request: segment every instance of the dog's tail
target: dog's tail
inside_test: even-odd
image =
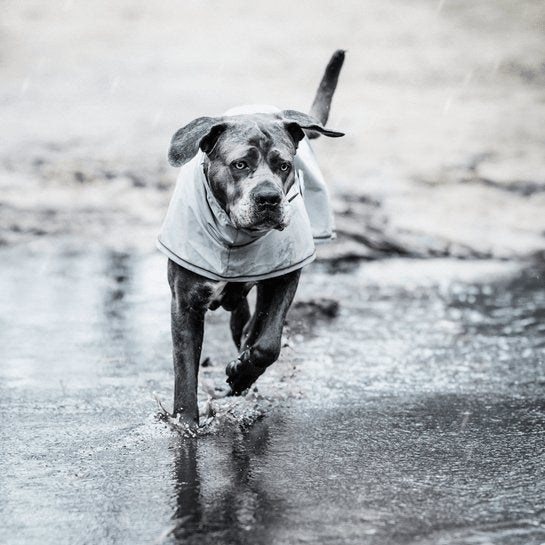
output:
[[[329,115],[333,95],[337,85],[339,75],[344,62],[345,54],[345,50],[338,50],[334,52],[326,68],[309,113],[323,125],[326,125]],[[317,132],[311,132],[309,130],[307,134],[309,138],[316,138],[321,135]]]

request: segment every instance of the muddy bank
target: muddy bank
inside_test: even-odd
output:
[[[332,272],[349,268],[361,261],[390,257],[427,258],[448,257],[460,259],[541,259],[545,247],[544,236],[542,191],[525,193],[523,186],[517,185],[517,191],[524,193],[500,197],[505,192],[488,183],[481,198],[484,202],[500,200],[508,212],[500,213],[501,208],[482,211],[488,216],[496,214],[497,219],[480,226],[465,225],[454,233],[444,232],[444,226],[436,216],[437,211],[427,207],[421,210],[421,218],[409,228],[396,225],[396,213],[389,214],[388,204],[370,194],[352,195],[335,195],[334,202],[337,230],[337,243],[318,247],[318,259],[327,263]],[[119,177],[76,180],[78,171],[62,171],[71,180],[65,183],[42,181],[31,191],[31,197],[14,188],[3,191],[1,203],[0,246],[8,246],[28,243],[43,236],[54,244],[57,237],[76,236],[90,242],[100,241],[104,247],[121,251],[126,249],[142,251],[153,246],[171,194],[175,173],[160,169],[150,173],[149,178],[162,180],[158,185],[149,187],[126,174]],[[432,201],[449,189],[438,189],[426,185],[419,189],[414,213],[428,200]],[[453,191],[457,199],[470,201],[473,197],[471,186],[462,179]],[[452,198],[444,195],[446,202]]]

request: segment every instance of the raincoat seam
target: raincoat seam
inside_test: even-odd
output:
[[[295,270],[303,267],[305,262],[316,255],[316,251],[315,250],[309,255],[294,264],[270,271],[270,273],[262,274],[256,274],[254,275],[250,274],[234,277],[224,276],[192,263],[182,258],[165,245],[158,237],[157,242],[177,259],[191,267],[195,268],[208,273],[224,281],[234,280],[245,281],[244,279],[249,278],[265,277],[269,274],[274,273],[280,273],[288,269]],[[299,268],[298,265],[302,265]]]

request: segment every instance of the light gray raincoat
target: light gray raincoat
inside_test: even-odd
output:
[[[328,241],[335,238],[333,217],[327,188],[307,138],[300,142],[295,158],[295,182],[287,194],[292,210],[291,221],[283,231],[273,230],[262,233],[235,228],[227,215],[213,195],[204,171],[204,155],[201,151],[190,161],[181,167],[173,195],[157,241],[158,249],[179,265],[212,280],[235,282],[255,281],[275,277],[296,270],[313,261],[315,257],[315,243]],[[269,106],[245,106],[229,110],[225,115],[280,112],[277,108]]]

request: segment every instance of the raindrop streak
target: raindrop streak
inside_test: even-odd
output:
[[[466,72],[459,89],[452,91],[450,95],[447,98],[444,104],[443,109],[443,115],[446,115],[449,111],[455,98],[458,96],[462,89],[466,88],[472,80],[474,71],[475,70],[471,69]]]
[[[109,92],[110,96],[114,94],[119,85],[120,81],[120,77],[118,76],[114,78],[113,79],[110,88]]]
[[[495,76],[498,71],[503,59],[502,58],[501,56],[498,56],[495,60],[493,64],[491,72]]]
[[[453,99],[455,93],[451,93],[445,102],[445,103],[443,107],[443,114],[447,114],[451,107]]]
[[[163,114],[163,109],[160,109],[156,111],[153,117],[151,122],[151,126],[154,128],[158,125],[161,118]]]
[[[24,80],[21,85],[20,94],[22,95],[26,94],[28,88],[31,80],[31,76],[27,76]]]

